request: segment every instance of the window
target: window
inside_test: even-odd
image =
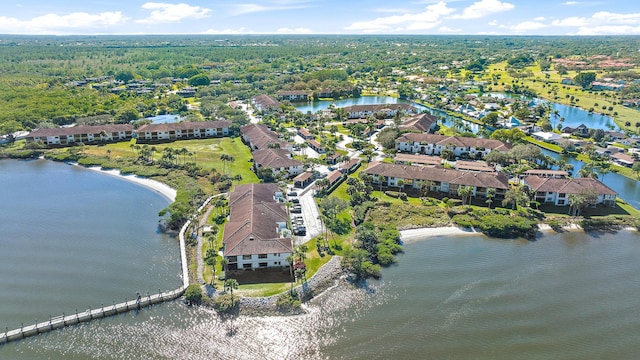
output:
[[[248,264],[246,263],[244,264],[243,265],[243,269],[250,269],[252,268],[252,264],[248,263]]]
[[[267,258],[267,254],[259,254],[258,257],[258,259],[265,259]]]
[[[229,255],[228,260],[230,263],[233,262],[237,262],[237,256],[230,256]]]
[[[558,200],[558,205],[564,205],[565,204],[565,200]]]
[[[267,267],[267,262],[260,262],[259,265],[259,267],[263,268]]]
[[[280,253],[274,253],[275,258],[276,257],[280,257]]]
[[[559,196],[561,198],[563,198],[567,195],[564,193],[560,193]]]
[[[243,260],[250,260],[252,259],[252,255],[244,255],[242,256]]]

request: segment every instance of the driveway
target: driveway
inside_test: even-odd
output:
[[[300,215],[303,217],[307,232],[305,236],[294,236],[294,240],[296,244],[303,244],[322,233],[322,226],[319,217],[319,211],[313,196],[314,190],[311,188],[315,185],[312,184],[305,189],[303,194],[298,190],[298,196],[303,214],[292,214],[292,216]]]

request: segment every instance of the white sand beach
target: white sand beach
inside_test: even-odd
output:
[[[482,234],[482,233],[453,226],[446,227],[424,228],[405,230],[401,231],[401,239],[404,243],[421,240],[431,237],[446,236],[454,236],[477,235]]]
[[[136,183],[137,184],[146,187],[159,193],[171,201],[175,201],[177,191],[171,187],[165,184],[158,181],[142,177],[135,175],[122,175],[119,170],[114,169],[112,170],[104,170],[99,167],[84,167],[87,169],[109,175],[118,177],[125,180]],[[81,166],[74,163],[75,166]]]

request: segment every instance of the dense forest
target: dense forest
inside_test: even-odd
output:
[[[166,36],[4,36],[0,39],[0,134],[72,123],[97,115],[106,121],[123,122],[154,114],[175,113],[196,117],[217,117],[234,116],[232,111],[222,106],[228,99],[245,99],[260,93],[274,94],[278,90],[307,90],[384,87],[396,83],[401,93],[406,80],[399,75],[412,74],[437,78],[454,77],[464,70],[474,73],[483,72],[489,65],[506,61],[516,71],[532,64],[548,69],[555,59],[579,59],[584,64],[595,58],[621,59],[623,64],[639,64],[640,37],[533,37],[466,36]],[[175,93],[186,86],[196,86],[205,112],[195,112],[188,105],[188,100]],[[113,86],[121,86],[137,81],[145,91],[114,91]],[[633,66],[626,65],[622,69],[628,78],[638,78]],[[568,68],[577,63],[569,61],[555,66]],[[626,90],[629,98],[636,94],[635,87]]]

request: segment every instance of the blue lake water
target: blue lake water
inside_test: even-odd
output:
[[[393,104],[400,103],[412,103],[409,101],[393,97],[383,96],[362,96],[362,97],[337,100],[326,100],[304,103],[292,103],[297,110],[304,113],[311,111],[312,113],[329,108],[332,104],[337,108],[355,105]]]
[[[74,313],[76,309],[83,310],[135,298],[137,291],[143,294],[175,289],[181,285],[179,245],[176,239],[158,231],[158,212],[170,202],[158,193],[130,182],[75,166],[43,160],[22,161],[12,160],[0,160],[0,313],[0,328],[4,329],[46,320],[51,316]]]
[[[145,118],[145,120],[151,120],[153,124],[174,123],[182,121],[180,115],[166,114],[163,115],[158,115],[151,117]]]

